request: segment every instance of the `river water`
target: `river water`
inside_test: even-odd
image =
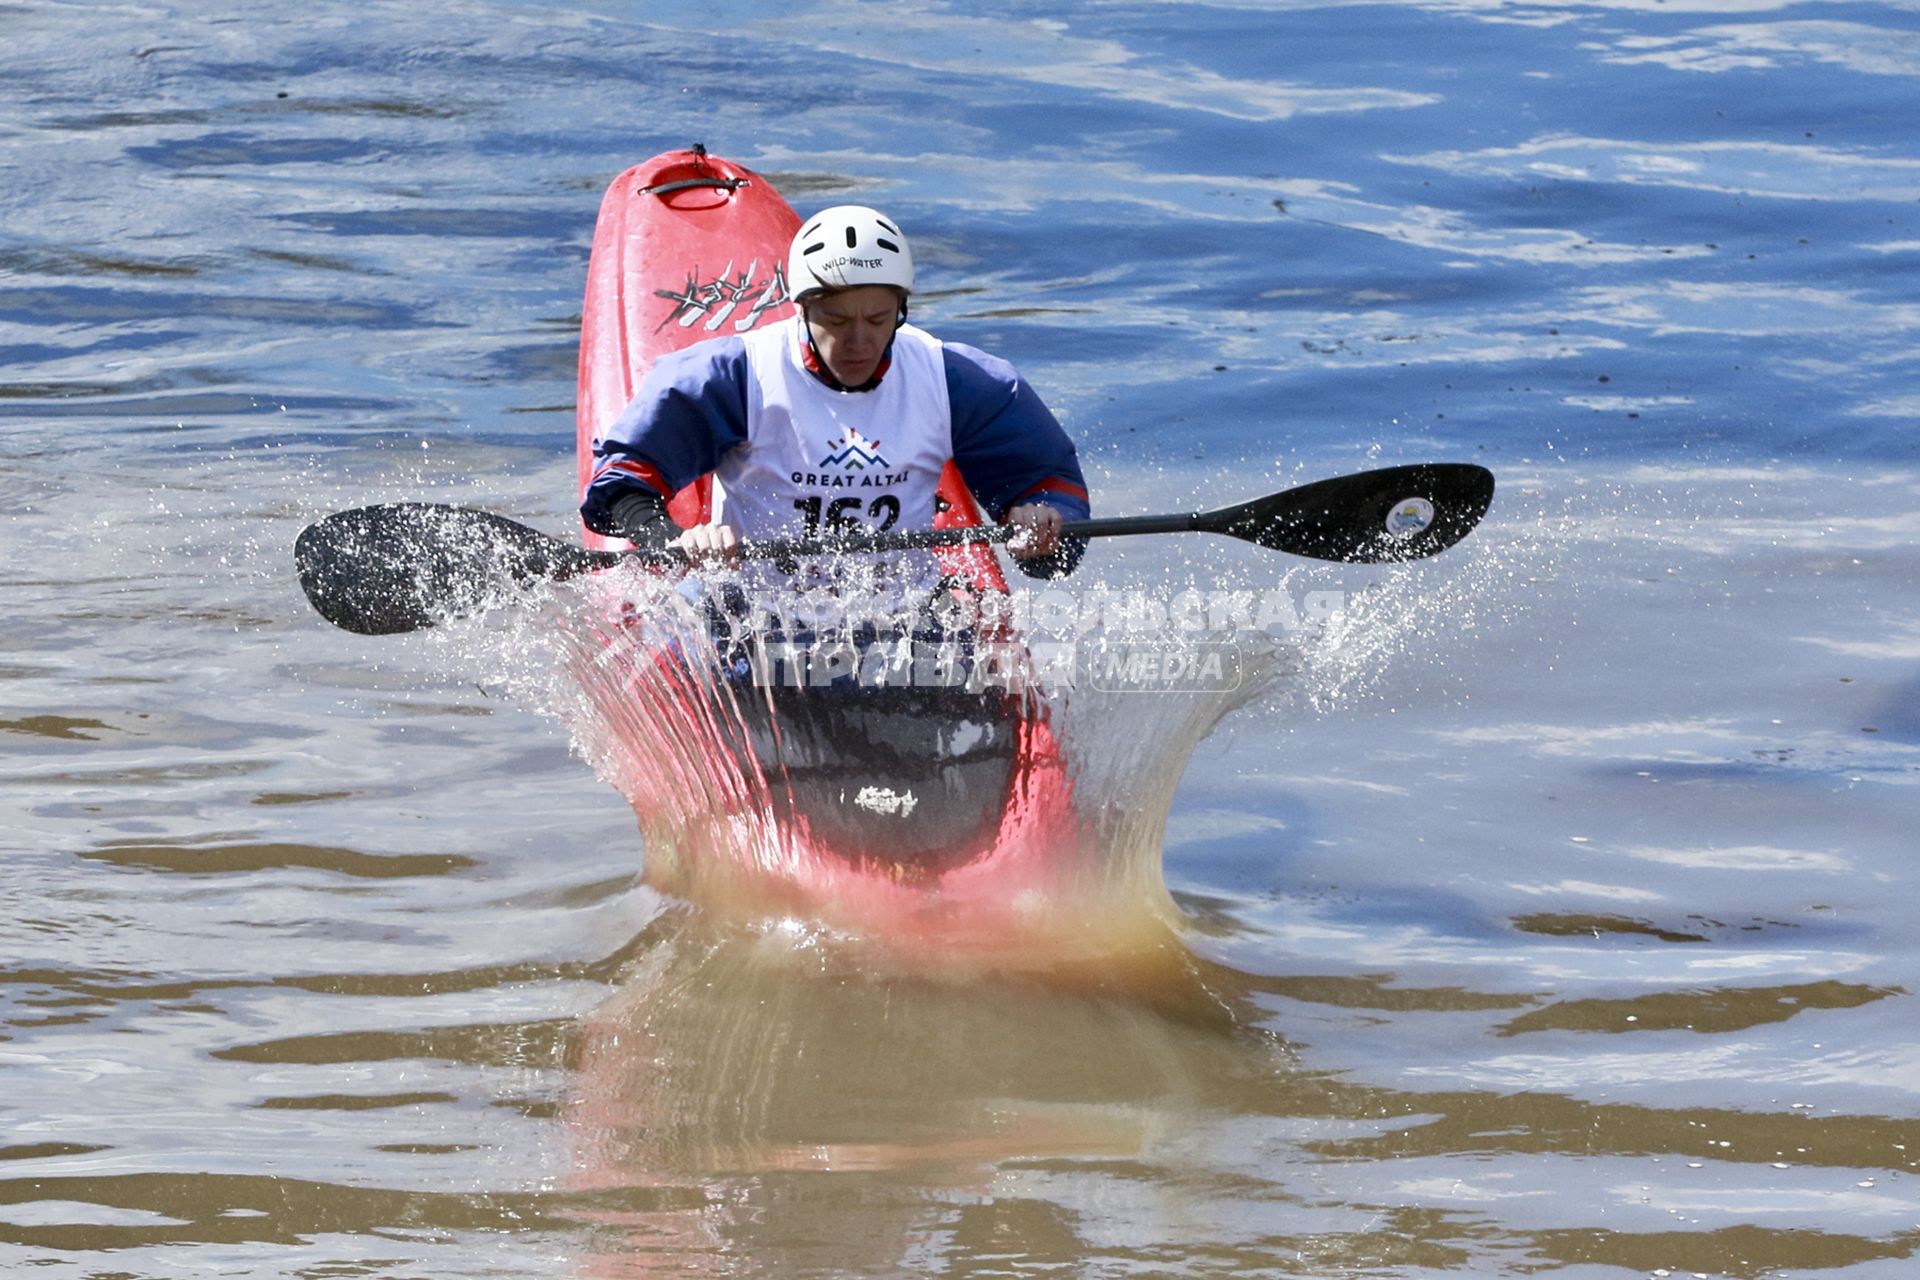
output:
[[[1920,954],[1911,912],[1920,806],[1919,156],[1911,139],[1920,32],[1912,4],[1708,0],[939,4],[84,3],[0,3],[0,1271],[45,1276],[1227,1275],[1909,1276],[1920,1241]],[[1157,859],[1160,930],[1058,953],[912,957],[798,915],[741,919],[648,888],[634,812],[596,768],[594,731],[545,693],[554,663],[524,619],[379,640],[328,629],[292,581],[293,538],[326,512],[384,499],[466,502],[569,534],[577,318],[598,195],[628,164],[696,140],[763,173],[802,211],[847,199],[884,205],[916,236],[928,328],[1013,357],[1079,440],[1102,515],[1209,507],[1368,465],[1481,461],[1501,483],[1488,521],[1461,547],[1414,567],[1317,566],[1214,538],[1097,544],[1075,585],[1234,587],[1339,606],[1299,633],[1284,675],[1197,715],[1156,693],[1113,713],[1098,785]]]

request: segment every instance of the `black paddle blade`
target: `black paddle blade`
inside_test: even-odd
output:
[[[591,552],[490,512],[437,504],[403,503],[370,506],[329,515],[305,529],[295,543],[295,559],[301,584],[315,611],[332,624],[359,634],[380,635],[416,631],[540,581],[559,579],[618,561],[612,553]]]
[[[1397,562],[1429,557],[1454,545],[1471,532],[1490,507],[1495,486],[1492,472],[1473,464],[1432,463],[1380,469],[1316,482],[1199,517],[1199,528],[1238,537],[1267,548],[1318,559],[1351,563]]]

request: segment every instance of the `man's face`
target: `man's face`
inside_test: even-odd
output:
[[[826,294],[805,303],[806,320],[819,356],[836,379],[847,387],[859,387],[871,380],[893,336],[900,308],[899,295],[892,288],[881,285],[866,285]]]

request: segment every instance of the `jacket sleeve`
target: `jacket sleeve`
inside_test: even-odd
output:
[[[659,357],[630,402],[603,436],[594,442],[595,470],[581,502],[581,516],[587,527],[604,534],[621,535],[612,511],[622,497],[644,488],[667,498],[717,466],[726,452],[747,439],[747,369],[744,343],[732,337],[711,340]]]
[[[1041,502],[1059,510],[1067,521],[1085,519],[1091,514],[1089,496],[1073,443],[1036,392],[1007,362],[963,344],[944,344],[945,366],[953,423],[954,459],[962,477],[992,520],[1003,521],[1015,506]],[[1052,557],[1013,561],[1028,577],[1049,578],[1071,574],[1085,550],[1085,539],[1066,539]]]

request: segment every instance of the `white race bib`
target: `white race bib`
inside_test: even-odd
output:
[[[714,519],[747,540],[807,537],[862,530],[874,533],[932,528],[941,470],[952,455],[951,415],[941,343],[923,330],[904,324],[895,335],[889,369],[878,386],[866,392],[835,392],[806,370],[801,358],[805,319],[796,317],[745,335],[748,367],[747,440],[727,453],[715,471]],[[929,592],[941,574],[932,553],[914,550],[883,557],[809,558],[797,579],[770,565],[750,563],[742,577],[749,592],[878,596],[878,605]]]

